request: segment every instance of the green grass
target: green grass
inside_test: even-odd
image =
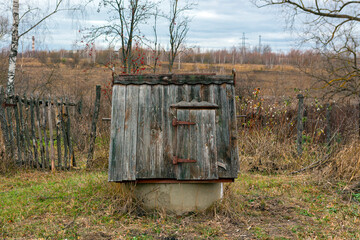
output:
[[[344,239],[360,239],[360,205],[355,201],[351,201],[342,194],[337,185],[328,186],[324,183],[317,183],[311,175],[301,176],[243,174],[234,183],[225,185],[224,199],[206,212],[187,215],[179,217],[161,212],[153,213],[145,213],[132,197],[130,192],[126,192],[117,184],[107,183],[107,172],[75,172],[55,173],[23,171],[7,176],[0,176],[0,238],[32,238],[67,239],[209,239],[237,239],[241,238],[260,239],[327,239],[331,238]],[[359,194],[353,194],[352,199],[359,199]]]

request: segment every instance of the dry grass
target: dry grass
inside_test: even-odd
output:
[[[344,200],[344,196],[338,195],[338,188],[321,182],[317,182],[312,175],[286,176],[285,175],[273,176],[268,176],[253,174],[242,174],[234,184],[229,184],[225,189],[224,199],[216,205],[214,211],[218,214],[229,218],[231,222],[238,224],[239,228],[246,229],[254,234],[252,237],[258,239],[356,239],[360,237],[360,230],[356,225],[360,222],[359,213],[359,205],[355,203],[351,203]]]
[[[360,141],[357,137],[347,144],[338,152],[330,159],[328,166],[324,169],[324,173],[331,179],[346,181],[348,184],[354,182],[360,182]]]
[[[268,176],[257,174],[241,174],[234,184],[226,184],[224,198],[207,211],[178,216],[168,214],[161,212],[144,214],[138,202],[133,198],[131,189],[118,184],[107,183],[107,172],[71,172],[54,173],[21,171],[11,176],[0,176],[0,237],[6,239],[36,239],[40,238],[57,239],[201,239],[312,239],[356,239],[360,238],[359,222],[360,208],[358,204],[344,200],[338,187],[315,181],[311,175],[289,176],[284,175]]]
[[[6,158],[5,144],[1,130],[0,131],[0,174],[7,173],[9,173],[13,171],[14,170],[14,166],[12,161],[7,157]]]
[[[20,171],[11,175],[0,175],[0,238],[99,239],[287,239],[360,239],[360,206],[350,198],[360,200],[360,195],[345,195],[342,191],[346,185],[360,180],[360,147],[358,139],[338,148],[333,154],[321,175],[317,172],[307,175],[289,176],[288,173],[309,165],[323,158],[327,153],[327,149],[322,145],[313,143],[312,139],[304,141],[304,151],[302,156],[298,157],[292,130],[287,126],[293,119],[281,122],[274,118],[272,125],[251,128],[241,127],[239,135],[239,148],[242,173],[235,183],[226,185],[224,199],[216,204],[207,212],[195,213],[184,216],[174,216],[161,212],[144,214],[139,204],[132,194],[131,188],[118,184],[107,183],[107,173],[102,171],[50,173],[46,172]],[[23,78],[18,89],[31,91],[35,89],[38,93],[53,93],[59,96],[70,95],[78,100],[82,96],[85,103],[82,117],[72,121],[73,125],[80,167],[85,167],[88,129],[94,97],[95,84],[104,84],[112,75],[106,68],[97,66],[90,68],[71,67],[61,63],[56,66],[46,66],[34,59],[25,59],[21,72]],[[183,64],[179,72],[216,72],[228,75],[234,66],[238,73],[238,87],[252,91],[256,87],[260,87],[264,98],[279,100],[297,95],[293,88],[311,88],[311,81],[290,66],[278,66],[271,68],[259,65]],[[99,122],[99,132],[96,144],[94,167],[104,170],[107,166],[109,122]],[[109,103],[103,97],[101,117],[110,117]],[[321,177],[315,178],[315,174],[328,177],[331,181],[325,182]],[[0,170],[4,163],[0,153]],[[305,137],[314,136],[309,133]]]
[[[38,59],[30,58],[24,58],[22,66],[18,69],[21,73],[17,82],[19,83],[16,89],[22,92],[26,90],[32,91],[34,88],[40,90],[49,91],[58,95],[69,95],[80,94],[87,95],[92,90],[96,84],[105,84],[107,79],[111,79],[111,71],[107,68],[99,65],[82,67],[78,66],[74,68],[68,65],[62,63],[56,64],[42,64]],[[274,95],[279,96],[292,94],[293,88],[311,88],[312,82],[302,74],[294,67],[286,65],[274,66],[271,69],[263,65],[249,64],[212,64],[190,63],[182,63],[179,70],[176,64],[174,69],[175,73],[194,72],[194,73],[209,72],[214,72],[218,74],[231,74],[232,69],[235,68],[237,72],[239,87],[251,85],[251,88],[257,87],[261,87],[265,95],[269,96]],[[162,68],[158,71],[161,73],[167,73],[166,63],[163,63]],[[44,89],[44,83],[47,83]],[[26,88],[30,86],[30,90]]]
[[[299,157],[297,150],[297,146],[295,142],[295,138],[291,138],[279,139],[279,135],[268,130],[265,128],[258,130],[254,129],[250,131],[245,129],[240,132],[239,143],[240,162],[241,170],[245,172],[252,171],[265,173],[267,174],[280,173],[284,174],[293,172],[308,166],[316,162],[320,159],[323,159],[327,154],[327,148],[323,145],[304,142],[302,155]]]

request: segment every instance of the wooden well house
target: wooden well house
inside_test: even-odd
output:
[[[239,168],[237,144],[237,132],[236,125],[234,76],[220,76],[212,74],[205,74],[199,75],[186,74],[182,75],[121,75],[114,78],[112,98],[111,135],[109,158],[109,181],[120,182],[135,181],[139,183],[218,182],[230,182],[237,177]]]

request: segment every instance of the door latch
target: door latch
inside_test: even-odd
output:
[[[174,156],[173,159],[173,164],[176,165],[179,163],[196,163],[196,160],[190,159],[181,159],[176,156]]]
[[[193,122],[183,121],[179,121],[175,118],[174,120],[173,118],[172,125],[172,126],[177,127],[175,126],[182,125],[194,125],[197,123]]]

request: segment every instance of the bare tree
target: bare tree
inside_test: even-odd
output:
[[[162,50],[161,45],[158,40],[157,25],[158,18],[159,16],[159,11],[157,7],[154,14],[153,13],[154,19],[154,24],[153,28],[154,36],[153,49],[152,47],[154,61],[153,66],[153,71],[155,75],[157,68],[159,64],[159,59]]]
[[[140,32],[139,25],[146,22],[146,21],[150,16],[150,11],[155,5],[154,3],[148,0],[101,0],[98,11],[105,10],[108,14],[107,24],[100,26],[94,26],[89,29],[89,35],[86,37],[88,41],[93,41],[99,37],[103,37],[111,44],[121,43],[119,52],[120,52],[122,68],[122,72],[129,73],[134,69],[134,60],[135,58],[133,48],[136,40],[140,41]]]
[[[326,74],[314,74],[318,80],[321,80],[329,90],[330,93],[340,93],[346,96],[358,96],[360,99],[360,75],[358,49],[359,42],[360,10],[360,1],[328,0],[330,1],[312,0],[257,0],[253,1],[260,7],[271,6],[269,5],[282,7],[292,27],[296,26],[295,21],[299,20],[303,23],[302,36],[304,42],[312,42],[315,49],[322,53],[326,64]]]
[[[169,21],[169,26],[170,48],[168,57],[169,61],[169,73],[173,72],[172,71],[175,59],[179,52],[180,47],[184,42],[186,37],[189,30],[189,23],[191,19],[186,15],[186,11],[191,10],[195,4],[187,2],[183,5],[179,5],[179,0],[170,0],[170,11],[167,17]]]
[[[18,51],[19,39],[37,27],[42,24],[48,19],[55,14],[61,11],[79,10],[79,7],[70,7],[66,4],[65,0],[57,0],[55,4],[52,9],[48,11],[44,14],[41,14],[39,7],[32,7],[28,6],[20,15],[20,11],[19,0],[13,0],[12,9],[12,14],[13,20],[11,32],[12,37],[11,41],[11,45],[9,57],[9,62],[7,82],[7,92],[8,96],[14,96],[14,85],[17,56]],[[28,24],[24,31],[19,34],[19,26],[26,17],[31,14],[36,15],[35,21]]]
[[[7,18],[2,16],[0,16],[0,41],[9,31],[9,23]]]
[[[261,7],[271,5],[284,7],[284,11],[293,24],[297,20],[302,21],[304,27],[302,36],[304,41],[311,42],[315,45],[315,49],[322,54],[322,60],[321,65],[315,64],[316,67],[307,72],[321,83],[326,92],[331,97],[335,95],[339,95],[343,97],[354,97],[358,99],[360,109],[360,68],[359,59],[360,29],[360,1],[328,0],[329,1],[315,0],[255,0],[256,4]],[[359,112],[359,136],[360,134],[360,111]]]

